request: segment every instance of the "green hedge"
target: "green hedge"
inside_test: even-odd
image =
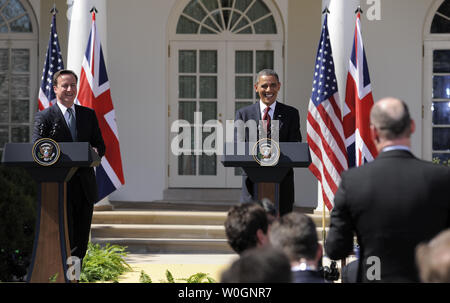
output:
[[[0,264],[0,281],[19,281],[24,279],[31,259],[33,245],[36,214],[36,200],[37,188],[35,182],[24,169],[5,167],[0,165]]]

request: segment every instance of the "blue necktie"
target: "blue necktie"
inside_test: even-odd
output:
[[[77,141],[76,121],[72,108],[68,108],[67,110],[69,114],[68,120],[68,124],[73,140],[73,141]]]

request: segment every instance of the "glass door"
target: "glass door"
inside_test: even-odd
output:
[[[425,72],[424,79],[425,83],[424,88],[424,129],[423,133],[424,151],[424,158],[428,160],[433,160],[442,164],[448,164],[450,159],[450,43],[443,41],[426,42],[425,53]]]

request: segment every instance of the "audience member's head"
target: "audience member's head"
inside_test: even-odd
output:
[[[376,102],[373,106],[370,113],[371,135],[374,142],[378,150],[390,145],[405,145],[410,146],[410,136],[415,130],[415,123],[411,118],[407,104],[403,101],[397,98],[387,97]]]
[[[440,233],[428,243],[421,243],[416,248],[416,261],[418,268],[420,278],[422,282],[431,283],[435,282],[442,283],[450,283],[450,229],[446,229]]]
[[[317,267],[322,255],[322,248],[318,241],[316,227],[312,219],[306,215],[294,212],[284,215],[272,224],[269,236],[270,242],[273,246],[282,249],[289,258],[292,265],[295,266],[301,263],[307,264],[308,266]]]
[[[269,246],[264,246],[266,247],[249,249],[242,254],[240,258],[234,261],[229,268],[222,273],[221,278],[222,283],[291,283],[291,269],[289,260],[283,251]]]
[[[236,253],[240,254],[247,249],[265,245],[268,241],[268,219],[265,211],[261,206],[256,203],[243,203],[245,204],[235,205],[229,210],[227,218],[225,222],[225,230],[229,244]]]
[[[268,220],[269,225],[270,225],[276,220],[277,216],[277,211],[275,207],[275,206],[271,200],[267,198],[263,198],[262,200],[258,200],[257,203],[261,206],[263,207],[266,212]]]

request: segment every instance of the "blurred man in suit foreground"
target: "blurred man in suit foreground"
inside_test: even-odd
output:
[[[325,244],[326,254],[332,259],[343,259],[352,252],[355,232],[360,248],[358,281],[405,282],[419,282],[414,256],[416,244],[427,241],[450,225],[450,169],[418,159],[411,152],[411,136],[415,129],[415,123],[410,117],[408,108],[404,101],[393,98],[386,98],[375,103],[370,113],[371,135],[379,153],[375,160],[360,167],[348,170],[342,174],[342,180],[335,196],[333,209],[331,213],[330,229]]]

